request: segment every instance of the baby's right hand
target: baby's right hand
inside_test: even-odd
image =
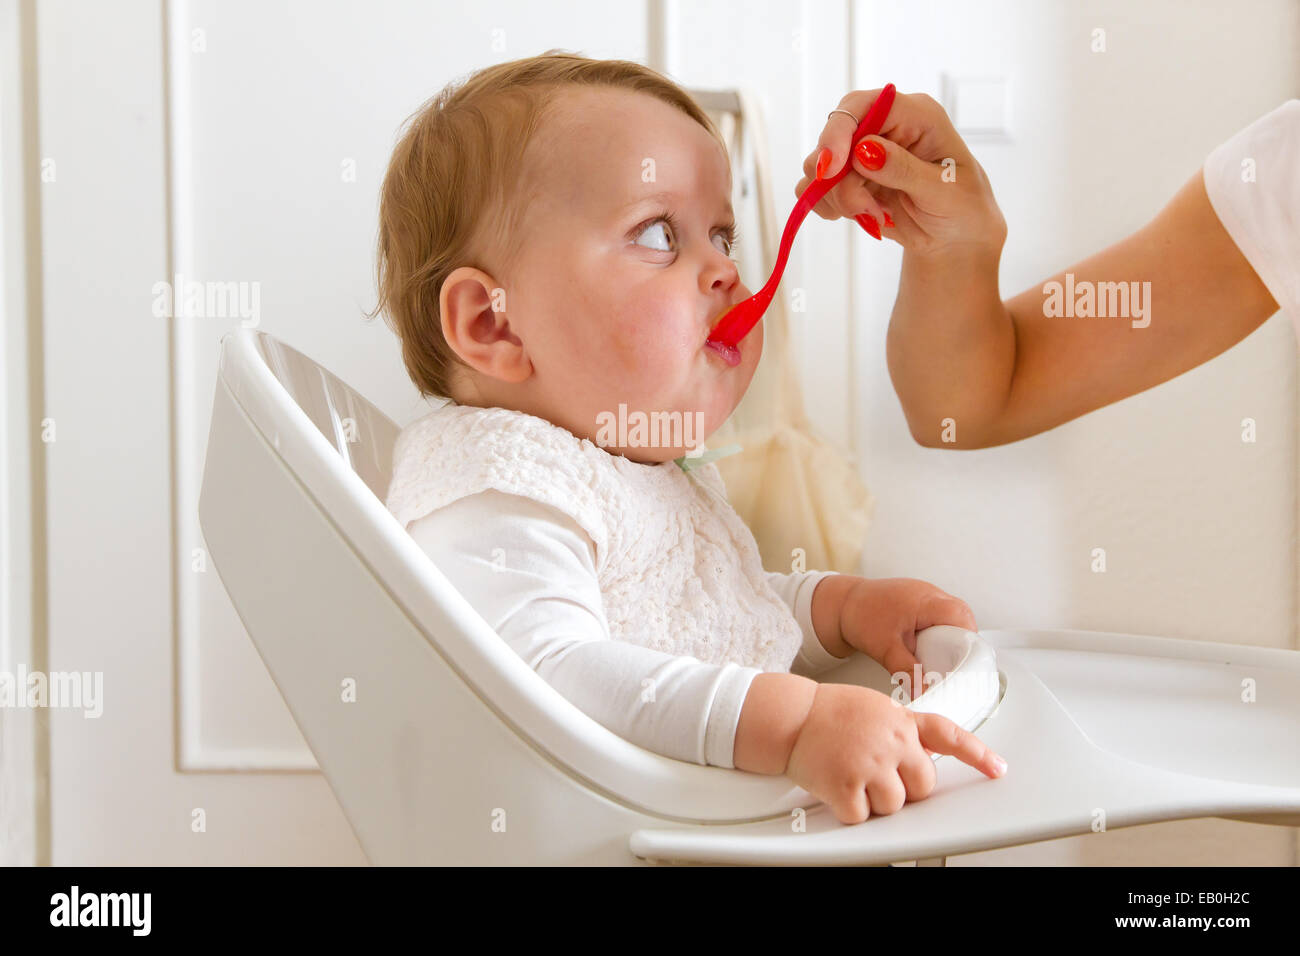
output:
[[[942,715],[913,712],[882,693],[862,686],[843,684],[819,684],[811,707],[793,747],[786,770],[786,777],[827,804],[841,823],[856,824],[866,820],[871,813],[888,816],[908,802],[926,798],[934,787],[936,774],[930,752],[953,755],[994,778],[1006,770],[995,763],[1001,759],[973,735]]]
[[[880,134],[863,138],[873,144],[864,156],[850,155],[855,124],[845,113],[831,112],[817,146],[803,164],[805,175],[794,188],[797,197],[815,177],[818,158],[824,148],[831,152],[826,175],[834,175],[849,161],[853,169],[812,210],[825,219],[855,217],[864,212],[886,227],[882,236],[897,240],[910,254],[943,258],[955,252],[974,249],[1000,253],[1006,234],[1006,223],[994,197],[988,177],[954,127],[943,106],[927,95],[898,93]],[[860,119],[881,90],[850,91],[838,106]]]

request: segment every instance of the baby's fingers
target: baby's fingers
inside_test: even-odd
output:
[[[950,625],[960,627],[970,631],[978,631],[976,620],[968,604],[960,599],[936,589],[917,611],[915,630],[919,631],[935,625]]]
[[[925,672],[915,657],[901,641],[896,641],[886,649],[880,662],[890,675],[906,675],[906,685],[910,690],[910,698],[914,699],[923,693],[925,686]]]
[[[1005,761],[974,735],[942,715],[925,713],[914,713],[920,744],[932,752],[954,756],[992,778],[1000,777],[1007,770]]]

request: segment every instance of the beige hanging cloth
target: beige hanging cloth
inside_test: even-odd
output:
[[[726,423],[708,439],[711,450],[738,443],[743,450],[715,461],[726,485],[728,500],[753,532],[766,570],[785,572],[816,569],[858,574],[874,500],[848,456],[819,434],[805,413],[789,335],[789,314],[783,283],[764,315],[764,354],[747,393]],[[753,249],[751,266],[760,270],[759,284],[766,280],[775,261],[783,222],[777,223],[773,207],[766,143],[757,102],[751,94],[741,90],[739,116],[728,111],[714,117],[733,157],[733,170],[741,175],[732,200],[746,236],[743,216],[747,211],[761,241]],[[751,168],[755,177],[751,186],[746,175]]]

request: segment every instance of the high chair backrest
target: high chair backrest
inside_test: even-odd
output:
[[[360,478],[379,500],[385,500],[391,475],[392,454],[399,427],[372,404],[329,371],[286,344],[265,333],[258,333],[254,338],[261,357],[279,385],[326,439],[348,467]]]

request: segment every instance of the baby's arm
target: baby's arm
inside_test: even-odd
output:
[[[760,673],[750,684],[736,731],[733,758],[735,768],[761,774],[776,775],[786,773],[792,750],[812,706],[819,684],[810,678],[792,673]]]
[[[851,684],[819,683],[795,674],[763,673],[753,679],[736,735],[735,767],[759,773],[782,774],[825,804],[842,824],[860,823],[872,814],[885,815],[896,812],[909,800],[924,800],[933,789],[936,777],[931,754],[951,754],[993,778],[1005,772],[1005,762],[974,735],[940,714],[916,713],[879,691]]]
[[[731,768],[736,728],[751,681],[763,672],[731,663],[716,665],[611,639],[605,619],[590,537],[564,513],[525,497],[486,490],[461,499],[411,523],[408,531],[454,586],[510,647],[555,689],[593,719],[637,745],[676,759]]]
[[[736,768],[763,774],[785,774],[793,747],[812,708],[818,685],[811,677],[843,663],[853,649],[843,641],[839,631],[839,616],[849,577],[825,570],[792,573],[764,572],[768,582],[788,606],[799,623],[804,639],[788,674],[762,673],[751,683],[736,732],[734,762]]]
[[[764,673],[752,680],[736,733],[734,760],[736,768],[767,774],[782,774],[827,804],[842,823],[859,823],[871,814],[893,814],[908,800],[924,799],[933,788],[935,777],[930,752],[952,754],[993,777],[1001,774],[996,755],[974,736],[940,715],[913,713],[885,694],[863,686],[816,682],[798,673]],[[805,629],[805,645],[795,664],[807,653],[818,654],[808,643],[809,622],[821,646],[822,671],[841,659],[829,649],[846,650],[859,646],[851,641],[870,631],[860,626],[846,634],[846,619],[864,618],[896,636],[904,630],[895,622],[919,623],[957,617],[973,628],[966,605],[923,582],[906,579],[869,580],[852,576],[815,573],[821,577],[769,574],[770,582],[792,606]],[[888,659],[901,651],[883,643],[875,653]],[[935,600],[942,606],[938,618],[931,613]],[[816,590],[810,596],[801,590],[810,585]],[[799,596],[811,606],[802,608]]]
[[[839,629],[840,614],[845,594],[853,578],[833,572],[815,570],[795,573],[764,572],[769,583],[791,610],[799,624],[803,635],[803,643],[790,667],[791,673],[806,676],[818,674],[841,664],[852,654],[853,648],[843,640]]]

